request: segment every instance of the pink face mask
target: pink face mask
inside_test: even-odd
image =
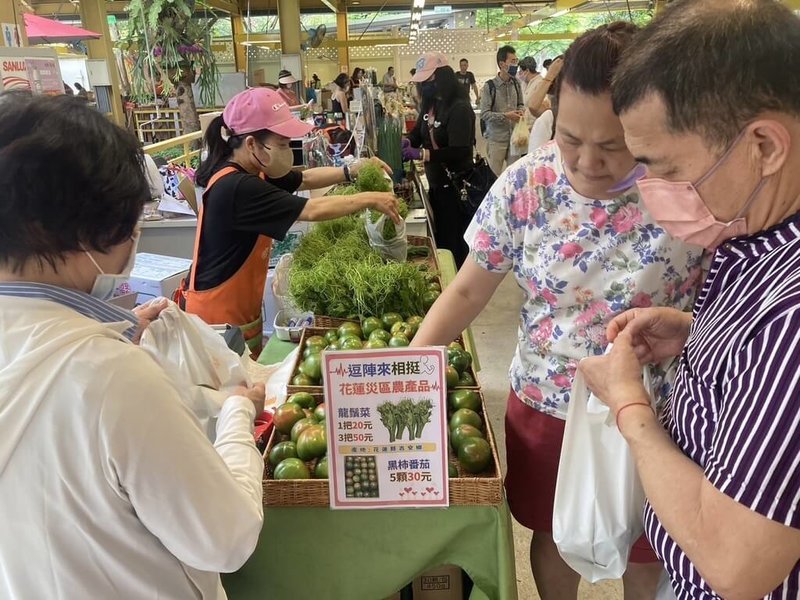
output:
[[[715,165],[695,183],[687,182],[675,182],[654,178],[639,179],[638,185],[644,204],[654,219],[671,235],[686,242],[713,250],[726,240],[747,233],[747,226],[744,216],[767,181],[762,179],[735,218],[727,223],[718,221],[708,209],[697,189],[710,178],[728,158],[742,137],[741,134]]]

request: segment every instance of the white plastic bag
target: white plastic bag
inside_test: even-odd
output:
[[[391,239],[385,239],[383,235],[384,224],[389,217],[384,214],[374,223],[371,222],[369,209],[365,216],[365,224],[370,246],[378,251],[386,258],[395,260],[399,262],[405,262],[407,259],[407,253],[408,245],[406,235],[406,225],[404,220],[399,225],[395,223],[395,237]]]
[[[293,261],[293,254],[286,254],[277,261],[274,277],[272,284],[272,290],[275,301],[276,308],[276,312],[285,311],[288,316],[297,316],[303,313],[294,303],[289,293],[289,284],[290,272]]]
[[[216,418],[231,389],[241,385],[251,386],[247,363],[249,358],[240,356],[228,348],[222,336],[198,317],[183,311],[172,301],[145,330],[139,344],[167,373],[182,391],[182,397],[198,419],[211,440],[215,439]]]
[[[553,537],[561,556],[570,567],[591,583],[602,580],[620,578],[626,570],[631,547],[643,532],[643,507],[645,497],[632,454],[625,440],[617,428],[610,410],[589,391],[579,370],[572,387],[558,472],[553,519]],[[649,377],[645,374],[645,387],[650,390]]]

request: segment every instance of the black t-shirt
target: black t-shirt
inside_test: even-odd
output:
[[[202,235],[199,248],[195,290],[206,290],[217,286],[230,278],[241,268],[252,251],[259,235],[265,235],[273,239],[282,240],[304,209],[307,199],[292,195],[302,184],[302,173],[293,171],[283,178],[271,180],[263,180],[246,172],[238,165],[227,163],[221,167],[234,166],[239,172],[229,174],[218,180],[204,198]]]
[[[463,74],[457,70],[456,75],[458,81],[465,89],[469,95],[471,88],[471,86],[476,84],[476,80],[474,74],[469,71]]]

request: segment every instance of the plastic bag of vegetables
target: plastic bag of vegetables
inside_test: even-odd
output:
[[[408,247],[406,235],[406,225],[404,220],[398,226],[387,216],[375,210],[366,210],[365,225],[370,245],[374,249],[381,253],[384,258],[395,260],[399,262],[405,262],[407,258]]]

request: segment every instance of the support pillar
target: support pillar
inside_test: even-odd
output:
[[[122,105],[120,89],[120,79],[107,19],[106,0],[81,0],[80,5],[81,24],[85,28],[100,33],[102,37],[98,40],[86,40],[89,59],[102,59],[106,61],[111,82],[111,97],[112,119],[121,127],[125,127],[125,116]]]
[[[284,54],[292,54],[299,55],[301,52],[301,41],[300,37],[301,31],[300,9],[298,0],[278,0],[278,9],[279,25],[281,41],[281,52]]]
[[[16,24],[19,32],[21,47],[27,47],[28,43],[21,2],[18,0],[5,0],[0,2],[0,23]],[[5,47],[7,42],[0,35],[0,46]]]
[[[337,44],[338,63],[340,72],[347,73],[351,73],[350,65],[349,48],[346,44],[349,40],[349,28],[346,2],[340,0],[337,4],[336,18],[337,22],[337,42],[344,42],[344,44]]]
[[[246,76],[246,81],[249,81],[249,74],[247,71],[247,57],[248,47],[242,44],[241,40],[245,38],[246,34],[244,19],[241,14],[231,14],[233,37],[235,66],[236,72],[244,72]]]

